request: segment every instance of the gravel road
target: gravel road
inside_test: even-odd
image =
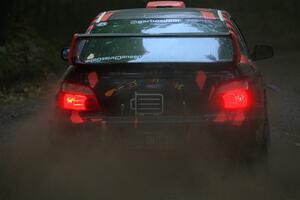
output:
[[[142,157],[119,158],[115,152],[83,151],[76,153],[49,149],[46,134],[47,126],[45,122],[48,116],[45,100],[29,100],[20,104],[0,105],[0,199],[117,199],[232,199],[276,199],[289,200],[300,199],[300,64],[299,60],[300,52],[278,54],[274,59],[263,61],[258,64],[264,75],[270,89],[268,93],[269,103],[269,111],[272,135],[268,171],[259,170],[250,170],[246,167],[227,162],[221,162],[217,161],[207,162],[207,160],[197,161],[178,155],[152,154]]]

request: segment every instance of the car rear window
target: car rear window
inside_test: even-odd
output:
[[[79,57],[82,62],[91,64],[102,63],[128,63],[132,62],[136,63],[161,62],[205,62],[209,63],[214,62],[231,62],[233,59],[233,52],[232,43],[230,37],[192,37],[194,38],[186,37],[111,37],[109,38],[98,38],[82,39],[79,43]]]

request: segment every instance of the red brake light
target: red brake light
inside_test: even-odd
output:
[[[221,96],[222,100],[223,108],[228,109],[243,109],[248,107],[249,103],[249,96],[247,91],[243,89],[234,89],[224,92]]]
[[[184,2],[180,1],[154,1],[152,2],[148,2],[147,7],[148,8],[164,8],[168,7],[175,8],[184,8],[186,7]]]
[[[66,110],[83,111],[94,111],[99,110],[100,106],[98,101],[93,91],[90,87],[77,84],[69,83],[63,83],[61,90],[59,94],[59,101],[58,103],[61,108]]]
[[[204,18],[204,19],[211,20],[216,20],[217,18],[214,14],[213,12],[207,11],[201,11],[201,13]]]
[[[81,95],[76,95],[68,93],[64,93],[63,96],[63,107],[64,109],[73,110],[83,110],[81,111],[87,110],[85,105],[86,99],[87,101],[87,96]]]
[[[217,101],[219,105],[223,109],[231,110],[238,109],[246,109],[250,107],[251,105],[251,95],[249,89],[249,85],[247,80],[243,80],[239,81],[235,81],[222,85],[217,88],[216,89],[214,97]]]

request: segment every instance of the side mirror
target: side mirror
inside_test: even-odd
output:
[[[69,57],[69,55],[70,49],[68,48],[63,48],[61,51],[61,56],[62,60],[67,61],[68,61]]]
[[[251,56],[254,61],[266,59],[270,58],[274,56],[274,52],[273,47],[266,45],[256,45],[254,48],[253,52],[252,52]]]

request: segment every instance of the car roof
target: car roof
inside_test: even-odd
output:
[[[222,11],[215,9],[193,8],[161,8],[155,9],[140,8],[136,9],[129,9],[109,11],[109,12],[113,13],[112,14],[109,19],[110,20],[120,20],[141,19],[167,19],[174,18],[179,19],[177,18],[184,19],[190,18],[197,19],[207,19],[210,17],[216,20],[223,20],[222,15]],[[226,14],[228,15],[227,11]]]

